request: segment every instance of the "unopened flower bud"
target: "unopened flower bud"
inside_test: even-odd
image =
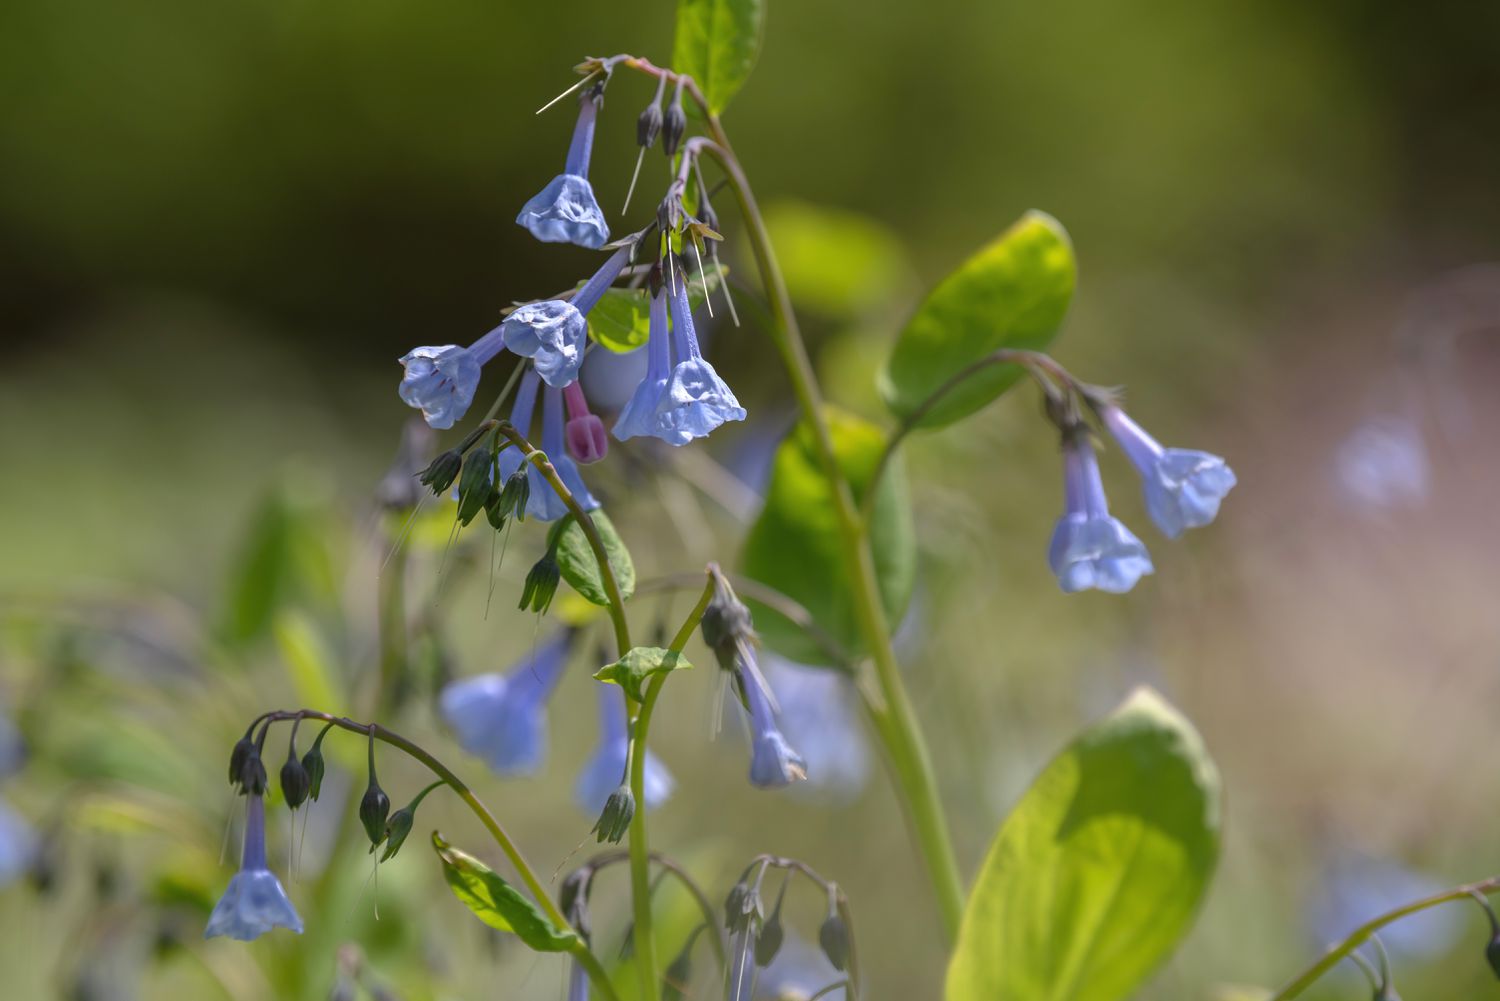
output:
[[[598,842],[615,844],[620,842],[627,832],[635,812],[635,800],[630,788],[623,783],[609,795],[604,808],[593,830],[597,835]]]
[[[756,966],[767,967],[779,951],[784,939],[784,931],[778,907],[765,922],[755,942],[754,955]]]
[[[485,505],[489,498],[494,474],[494,457],[488,449],[479,449],[469,454],[463,462],[461,475],[459,479],[458,519],[466,527]]]
[[[322,738],[321,734],[314,744],[302,758],[302,766],[308,777],[308,795],[311,800],[316,801],[319,797],[322,782],[326,768],[324,757],[320,747]]]
[[[381,862],[389,861],[399,851],[414,825],[415,814],[413,806],[406,806],[389,817],[385,830],[385,848],[380,858]],[[372,843],[371,853],[375,847]]]
[[[850,941],[848,928],[840,915],[835,911],[826,918],[819,930],[819,943],[825,955],[836,970],[843,971],[847,968],[850,949]]]
[[[733,886],[726,899],[725,908],[726,926],[732,931],[740,930],[748,926],[753,918],[761,913],[761,904],[758,892],[754,886],[742,881]]]
[[[438,455],[418,476],[420,483],[430,488],[434,494],[440,494],[449,488],[460,473],[462,462],[462,456],[458,450],[449,450]]]
[[[1485,951],[1486,957],[1492,969],[1496,973],[1496,977],[1500,977],[1500,932],[1497,932],[1491,939],[1487,945]]]
[[[359,818],[372,844],[379,844],[385,836],[387,819],[390,809],[389,797],[372,778],[371,782],[363,796],[359,808]]]
[[[228,771],[228,778],[231,786],[239,786],[241,782],[241,776],[251,756],[255,754],[255,744],[251,736],[253,729],[253,725],[240,740],[233,746]]]
[[[249,755],[243,759],[237,779],[237,784],[241,793],[247,795],[260,796],[265,793],[267,782],[267,773],[262,760],[259,747],[253,746]]]
[[[660,91],[656,100],[639,115],[637,126],[637,141],[639,146],[646,148],[652,147],[663,128],[664,118],[660,100]]]
[[[663,147],[668,158],[675,155],[687,130],[687,118],[682,104],[684,78],[679,75],[672,100],[665,113],[662,129]]]
[[[279,777],[281,790],[289,808],[295,810],[307,800],[311,787],[311,779],[307,769],[298,757],[294,746],[289,749],[288,757],[281,768]]]
[[[602,421],[595,415],[591,413],[569,419],[565,427],[567,451],[579,463],[588,464],[598,462],[606,456],[608,449],[608,437]]]
[[[546,612],[557,590],[561,577],[560,568],[552,551],[548,550],[528,573],[519,605],[520,610],[531,610],[540,613]]]
[[[494,530],[499,531],[504,529],[507,519],[507,513],[502,506],[503,492],[493,488],[485,505],[486,519]]]
[[[500,512],[507,516],[513,514],[518,521],[524,521],[530,494],[530,479],[525,465],[523,464],[505,480],[497,506]]]

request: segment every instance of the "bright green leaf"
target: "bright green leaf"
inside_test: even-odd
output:
[[[678,0],[676,29],[672,64],[674,69],[692,76],[701,89],[712,113],[720,113],[751,72],[759,52],[763,32],[764,4],[761,0]]]
[[[811,429],[802,423],[780,445],[775,456],[764,507],[748,535],[741,562],[745,574],[793,598],[810,612],[813,618],[844,650],[859,651],[863,646],[841,544],[832,490],[824,477]],[[870,533],[881,595],[889,621],[900,621],[910,598],[916,566],[915,534],[904,470],[898,455],[888,464],[874,504]],[[826,412],[838,464],[856,499],[861,497],[867,488],[887,439],[881,429],[857,416],[829,407]],[[827,663],[828,654],[796,625],[764,606],[751,602],[755,625],[768,646],[791,659],[807,663]]]
[[[535,904],[480,861],[449,844],[437,831],[431,835],[433,846],[442,864],[444,877],[456,897],[488,925],[502,931],[513,932],[528,946],[537,952],[560,952],[573,950],[578,943],[578,936],[570,929],[558,929]]]
[[[842,318],[886,310],[914,283],[902,240],[886,226],[863,214],[786,199],[768,207],[764,216],[793,300],[802,306],[831,317]]]
[[[1052,341],[1064,320],[1076,282],[1076,267],[1070,242],[1060,223],[1046,214],[1032,211],[962,265],[931,292],[899,336],[881,381],[881,391],[892,411],[902,418],[911,416],[926,399],[965,368],[1002,348],[1042,350]],[[917,427],[939,428],[980,410],[1020,379],[1023,370],[1013,365],[996,365],[978,373],[949,393],[918,422]]]
[[[1153,691],[1141,688],[1110,716],[1088,730],[1046,768],[1002,825],[974,887],[947,976],[947,1001],[1119,1001],[1131,995],[1172,951],[1192,920],[1215,867],[1219,849],[1220,799],[1218,774],[1192,724]]]
[[[583,530],[575,519],[568,518],[561,532],[557,550],[557,559],[563,578],[580,594],[595,605],[608,606],[609,600],[605,591],[598,562]],[[600,535],[623,600],[633,596],[636,582],[634,565],[628,550],[606,514],[600,509],[590,515]]]
[[[643,701],[643,684],[653,675],[693,667],[680,653],[657,647],[635,647],[627,652],[621,659],[598,670],[593,676],[598,680],[619,685],[636,701]]]

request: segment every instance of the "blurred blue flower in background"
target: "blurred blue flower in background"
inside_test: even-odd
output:
[[[464,751],[481,758],[499,775],[532,774],[543,764],[547,745],[547,703],[564,671],[571,646],[571,631],[563,630],[547,640],[505,674],[484,674],[454,682],[444,688],[439,699],[442,717],[454,731]]]
[[[0,888],[24,874],[30,866],[39,845],[37,834],[28,822],[4,801],[0,799]]]
[[[552,179],[544,189],[528,201],[517,216],[517,222],[540,241],[570,243],[590,249],[598,249],[608,241],[609,230],[588,178],[589,165],[598,109],[602,101],[602,89],[592,88],[580,100],[579,113],[562,173]]]
[[[602,811],[610,795],[627,779],[625,769],[628,753],[627,719],[619,691],[613,686],[600,685],[598,693],[601,725],[599,744],[577,779],[574,792],[577,805],[587,814],[596,815]],[[675,780],[653,752],[648,751],[645,762],[643,791],[646,809],[655,809],[671,795]]]
[[[1430,467],[1424,440],[1415,422],[1401,416],[1386,415],[1372,418],[1361,425],[1340,444],[1335,454],[1334,469],[1338,486],[1349,498],[1364,507],[1376,510],[1403,507],[1419,507],[1426,501],[1430,488]]]
[[[1306,916],[1320,946],[1342,940],[1350,931],[1380,914],[1448,888],[1446,883],[1401,865],[1361,855],[1345,855],[1325,866]],[[1380,938],[1390,952],[1415,959],[1438,957],[1453,945],[1466,917],[1456,906],[1427,909],[1382,928]]]
[[[265,817],[263,796],[249,795],[247,799],[247,817],[241,869],[234,877],[213,910],[204,933],[205,938],[227,936],[242,941],[250,941],[278,926],[287,928],[299,934],[303,931],[303,924],[278,879],[267,867],[265,843]]]
[[[1072,434],[1064,444],[1065,512],[1056,525],[1049,550],[1049,563],[1064,592],[1072,593],[1092,588],[1114,593],[1131,591],[1141,576],[1154,572],[1152,562],[1143,544],[1121,523],[1109,514],[1096,456],[1086,434]]]

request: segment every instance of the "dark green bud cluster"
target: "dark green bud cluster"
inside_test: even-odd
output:
[[[561,580],[561,571],[553,550],[549,549],[528,573],[518,608],[522,610],[531,610],[543,614],[549,608]]]
[[[611,793],[601,814],[593,829],[599,843],[618,844],[627,832],[635,813],[636,805],[632,790],[626,785],[622,784]]]
[[[373,779],[364,794],[359,805],[359,818],[373,846],[378,844],[385,838],[386,824],[390,809],[390,799]]]

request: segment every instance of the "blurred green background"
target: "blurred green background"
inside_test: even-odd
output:
[[[872,375],[917,295],[1028,207],[1044,208],[1069,227],[1081,265],[1080,293],[1055,353],[1086,380],[1129,385],[1133,412],[1165,441],[1225,453],[1241,478],[1217,526],[1153,550],[1159,572],[1126,598],[1060,595],[1043,558],[1060,491],[1054,444],[1027,390],[910,450],[923,565],[904,662],[936,755],[963,863],[972,870],[1009,803],[1067,737],[1142,680],[1160,686],[1198,725],[1224,773],[1229,805],[1225,861],[1197,929],[1145,998],[1224,998],[1228,984],[1273,986],[1317,952],[1327,911],[1346,929],[1402,896],[1495,873],[1500,772],[1488,765],[1497,662],[1496,536],[1500,275],[1482,266],[1500,254],[1500,8],[1478,5],[1074,0],[1049,4],[771,2],[762,61],[725,121],[776,231],[829,394],[878,419]],[[363,951],[376,979],[406,998],[560,997],[564,966],[492,940],[450,897],[420,844],[382,872],[378,923],[356,832],[345,829],[330,877],[312,848],[292,892],[310,929],[305,939],[199,944],[203,907],[224,885],[222,760],[248,718],[322,687],[356,712],[374,664],[374,595],[390,532],[370,501],[409,413],[395,397],[396,357],[415,344],[472,340],[507,303],[568,288],[591,264],[585,251],[536,245],[512,222],[517,207],[560,167],[572,117],[566,105],[535,118],[583,56],[628,51],[668,61],[672,4],[101,3],[13,0],[0,7],[0,294],[7,362],[0,370],[0,700],[30,752],[0,795],[56,844],[57,879],[44,895],[22,880],[0,890],[0,963],[13,998],[322,998]],[[721,893],[749,855],[765,849],[806,859],[850,893],[874,998],[935,998],[943,954],[921,876],[882,774],[850,802],[753,791],[732,730],[705,753],[715,681],[706,669],[673,689],[660,742],[680,789],[655,820],[655,844],[686,859]],[[543,872],[561,866],[592,824],[567,803],[573,774],[594,739],[584,652],[554,705],[551,762],[539,779],[501,783],[455,747],[419,686],[397,718],[473,779]],[[735,558],[746,496],[696,464],[671,488],[621,458],[592,474],[647,576]],[[510,608],[540,536],[518,533],[485,616],[487,542],[447,555],[440,524],[411,543],[412,606],[442,619],[458,676],[505,667],[532,643],[535,624]],[[785,381],[750,306],[745,328],[715,327],[713,358],[752,414],[703,450],[745,479],[787,421]],[[1398,981],[1408,997],[1466,999],[1495,994],[1478,908],[1462,909],[1398,953]],[[634,161],[634,120],[651,87],[624,76],[611,86],[595,152],[594,182],[613,223]],[[481,852],[480,831],[450,803],[431,801],[420,821]],[[650,154],[628,227],[645,221],[667,170]],[[1121,516],[1144,525],[1131,476],[1114,460],[1108,479]],[[748,284],[755,270],[726,204],[727,256]],[[1364,997],[1355,973],[1341,970],[1316,997]],[[420,775],[393,762],[387,782],[414,792]]]

